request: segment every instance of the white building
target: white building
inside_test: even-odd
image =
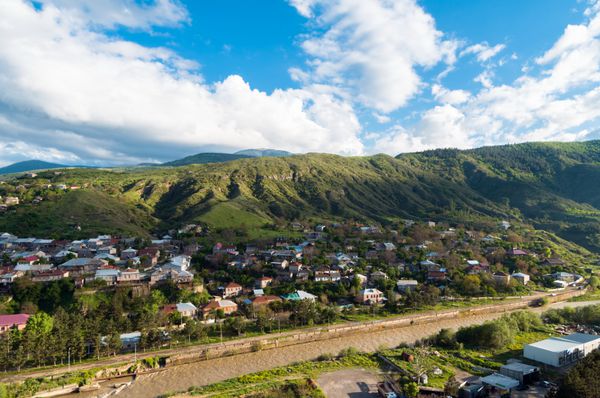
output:
[[[600,336],[578,333],[562,337],[554,337],[524,346],[524,357],[539,362],[556,367],[560,367],[579,360],[587,355],[592,351],[600,346]]]
[[[518,272],[520,273],[514,273],[512,274],[512,278],[513,278],[522,284],[525,285],[530,281],[530,277],[528,274],[522,273]]]

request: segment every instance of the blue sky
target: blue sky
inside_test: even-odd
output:
[[[463,148],[528,141],[570,141],[596,138],[600,114],[600,29],[599,4],[585,0],[561,1],[321,0],[275,0],[259,3],[242,0],[106,0],[102,2],[87,0],[4,0],[0,6],[0,95],[0,164],[31,158],[67,163],[115,165],[168,160],[203,151],[233,151],[250,147],[268,147],[298,152],[328,152],[349,155],[408,152],[443,147]]]

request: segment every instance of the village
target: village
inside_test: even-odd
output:
[[[106,235],[80,240],[69,241],[38,238],[22,238],[6,233],[0,235],[1,258],[0,281],[3,297],[12,298],[33,285],[46,285],[69,281],[77,297],[98,291],[111,292],[126,290],[133,296],[146,297],[166,287],[179,293],[164,295],[158,302],[158,312],[167,317],[157,323],[184,325],[186,319],[194,319],[206,325],[234,317],[238,334],[254,322],[262,330],[272,330],[274,323],[290,327],[333,322],[340,319],[355,320],[435,306],[456,305],[471,300],[490,300],[531,294],[535,290],[549,290],[584,284],[586,269],[579,264],[568,264],[548,247],[530,242],[511,230],[511,225],[504,221],[486,231],[467,230],[434,223],[404,220],[401,232],[376,226],[329,224],[317,224],[309,228],[297,222],[289,226],[291,238],[280,237],[270,241],[228,244],[217,241],[210,245],[201,245],[212,240],[199,225],[188,225],[152,241]],[[25,328],[28,318],[39,310],[38,304],[27,299],[7,300],[3,310],[9,314],[0,316],[0,329]],[[142,330],[119,330],[123,351],[141,343]],[[52,314],[61,305],[45,309]],[[168,301],[185,297],[185,301]]]

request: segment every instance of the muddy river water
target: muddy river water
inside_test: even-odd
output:
[[[479,323],[500,317],[503,313],[494,313],[444,320],[430,324],[409,326],[405,327],[351,335],[322,341],[316,341],[298,345],[255,352],[176,366],[162,372],[141,376],[128,388],[122,391],[118,396],[128,398],[141,398],[154,397],[171,392],[184,391],[190,387],[210,384],[242,375],[289,364],[295,362],[314,359],[323,353],[338,354],[343,348],[354,347],[363,351],[375,351],[382,346],[389,347],[395,347],[402,343],[410,343],[433,334],[444,328],[456,329],[460,327]],[[532,309],[539,312],[549,308],[576,307],[600,303],[600,301],[593,302],[566,302],[556,303],[542,309]]]

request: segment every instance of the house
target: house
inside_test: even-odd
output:
[[[194,304],[190,302],[185,302],[187,303],[177,303],[175,307],[177,312],[182,316],[185,317],[191,317],[189,318],[196,316],[198,309]]]
[[[25,272],[14,270],[8,270],[1,273],[0,274],[0,285],[9,285],[15,282],[15,280],[23,276]]]
[[[141,279],[141,275],[138,269],[128,268],[126,269],[121,271],[118,276],[117,279],[117,283],[136,283],[140,281]]]
[[[9,315],[0,315],[0,334],[8,331],[11,329],[23,330],[25,327],[30,316],[31,315],[25,314],[13,314]]]
[[[546,276],[555,280],[556,281],[560,281],[564,282],[568,284],[577,283],[583,281],[583,277],[577,274],[565,272],[556,272],[554,273]]]
[[[33,282],[49,282],[69,277],[69,271],[65,270],[55,269],[45,271],[41,271],[33,272],[31,278]]]
[[[492,277],[496,284],[501,285],[507,285],[510,283],[511,275],[501,271],[499,271],[494,273]]]
[[[252,300],[252,307],[256,310],[265,306],[273,302],[280,302],[281,298],[271,295],[263,295],[257,297]]]
[[[223,311],[224,314],[227,315],[231,314],[237,311],[238,307],[236,303],[232,301],[228,300],[211,300],[207,305],[202,308],[203,315],[205,318],[211,314],[211,312]]]
[[[110,268],[106,267],[108,268],[101,268],[95,271],[95,279],[100,280],[104,280],[108,285],[112,285],[116,284],[120,273],[118,269],[114,268]]]
[[[512,274],[512,278],[513,278],[522,284],[525,285],[530,281],[530,277],[528,274],[522,273],[518,272],[520,273],[514,273]]]
[[[315,282],[324,282],[328,283],[333,282],[337,282],[341,279],[341,275],[339,271],[333,271],[327,267],[323,267],[317,270],[316,270],[314,274],[314,278]]]
[[[256,280],[256,286],[261,289],[263,289],[272,284],[273,278],[269,277],[262,277]]]
[[[121,251],[121,257],[123,260],[127,260],[137,257],[137,250],[134,249],[130,247],[126,249]]]
[[[385,300],[383,293],[377,289],[373,288],[364,289],[359,292],[356,298],[357,302],[368,305],[379,304]]]
[[[285,300],[297,301],[304,300],[316,301],[317,298],[318,297],[312,294],[301,290],[298,290],[292,293],[282,295],[281,297]]]
[[[507,253],[508,256],[515,257],[520,257],[529,256],[529,253],[526,251],[521,249],[515,248],[511,248]]]
[[[446,271],[443,267],[438,270],[429,270],[427,274],[427,280],[431,282],[441,282],[446,280],[447,276]]]
[[[402,280],[398,280],[396,284],[397,288],[400,293],[405,293],[409,291],[415,291],[418,286],[418,282],[415,280],[408,280],[404,279]]]
[[[64,269],[69,270],[72,275],[79,275],[96,272],[94,271],[107,263],[103,260],[99,259],[83,258],[75,258],[63,263],[58,266],[60,269]]]
[[[375,281],[385,280],[389,278],[388,277],[387,274],[381,271],[376,271],[372,273],[371,274],[371,279]]]
[[[562,259],[558,258],[546,258],[542,263],[542,265],[553,266],[561,266],[565,265],[564,261]]]
[[[155,266],[158,264],[158,260],[160,256],[160,250],[155,247],[150,247],[139,250],[138,256],[141,260],[144,266]]]
[[[231,282],[223,288],[223,298],[226,298],[238,296],[242,291],[242,286],[234,282]]]
[[[274,269],[279,270],[284,270],[288,268],[289,264],[290,263],[286,260],[281,260],[283,261],[275,261],[271,262],[271,265]]]

